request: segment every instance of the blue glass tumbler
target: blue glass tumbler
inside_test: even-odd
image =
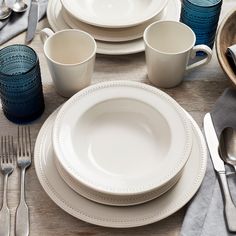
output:
[[[212,49],[214,44],[216,31],[217,29],[220,13],[221,12],[222,0],[182,0],[182,4],[180,21],[185,24],[189,26],[195,32],[196,36],[196,45],[203,44],[207,45]]]
[[[2,106],[3,111],[6,117],[11,121],[15,123],[21,124],[30,122],[36,119],[43,113],[45,105],[44,106],[44,101],[39,61],[38,57],[35,51],[31,48],[25,45],[16,44],[18,45],[14,45],[8,46],[0,50],[0,95]]]

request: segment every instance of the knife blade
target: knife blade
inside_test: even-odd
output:
[[[219,143],[215,130],[212,119],[210,113],[207,113],[204,118],[204,127],[205,135],[212,162],[215,170],[217,171],[221,187],[222,193],[224,200],[224,207],[225,217],[227,224],[228,230],[231,232],[236,232],[236,208],[232,200],[226,176],[225,168],[223,160],[220,157],[218,149],[219,149]]]
[[[214,168],[217,172],[221,172],[225,173],[225,168],[224,163],[219,154],[218,147],[219,147],[219,143],[215,130],[210,113],[207,113],[204,118],[204,129],[207,142],[209,150],[213,164]]]
[[[26,36],[26,42],[29,43],[34,37],[36,31],[38,20],[38,14],[39,16],[38,9],[38,0],[32,0],[29,12],[28,19],[28,26]]]

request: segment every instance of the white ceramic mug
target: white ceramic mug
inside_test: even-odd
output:
[[[96,51],[97,48],[96,43],[93,37],[87,33],[83,31],[73,29],[63,30],[56,33],[49,29],[45,27],[40,33],[41,40],[44,44],[44,53],[46,57],[50,72],[57,91],[59,94],[65,97],[69,97],[73,95],[80,90],[90,85],[94,67]]]
[[[208,46],[204,45],[199,45],[195,46],[196,38],[195,34],[190,27],[182,23],[174,21],[159,21],[153,23],[147,27],[144,33],[145,50],[147,67],[148,73],[148,77],[151,83],[158,87],[167,88],[175,87],[183,80],[185,72],[203,65],[207,64],[211,60],[212,54],[212,50]],[[206,53],[206,57],[200,60],[189,65],[188,66],[190,57],[194,59],[198,51],[202,51]]]

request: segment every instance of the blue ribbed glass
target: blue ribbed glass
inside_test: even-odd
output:
[[[221,10],[222,2],[222,0],[183,0],[182,3],[181,14],[180,21],[184,23],[190,27],[195,32],[196,36],[196,44],[203,44],[207,45],[211,48],[213,47],[218,23]]]
[[[40,69],[38,56],[35,51],[31,48],[25,45],[16,44],[18,45],[14,45],[8,46],[0,50],[0,96],[3,110],[6,117],[11,121],[15,123],[27,123],[32,121],[37,118],[43,113],[44,109],[44,102],[42,86]]]

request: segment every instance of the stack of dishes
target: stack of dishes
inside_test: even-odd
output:
[[[41,129],[36,142],[35,151],[35,166],[38,177],[43,187],[50,197],[63,209],[79,219],[95,224],[110,227],[133,227],[156,222],[172,214],[188,202],[198,189],[204,176],[206,165],[206,146],[200,130],[189,114],[183,110],[180,105],[165,93],[148,85],[136,82],[126,81],[113,81],[100,83],[89,87],[79,92],[70,99],[57,111],[50,116]]]
[[[144,31],[147,26],[155,21],[162,20],[174,20],[178,21],[180,16],[180,0],[145,0],[133,0],[129,1],[123,0],[117,1],[103,0],[99,1],[75,0],[50,0],[48,5],[47,16],[49,22],[53,30],[56,31],[70,28],[79,29],[87,32],[90,34],[96,39],[98,48],[96,53],[116,55],[130,54],[144,51],[144,45],[142,37]]]

